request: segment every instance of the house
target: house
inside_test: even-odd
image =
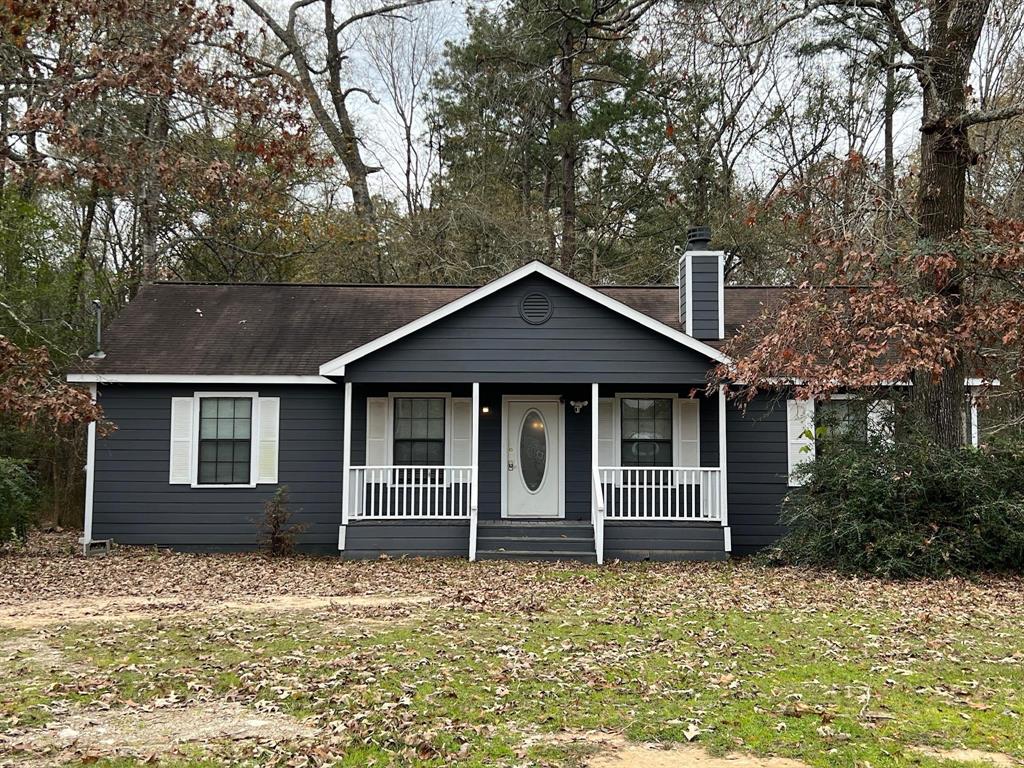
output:
[[[481,287],[157,283],[144,288],[106,332],[103,358],[91,359],[68,378],[88,384],[117,430],[102,439],[89,430],[84,540],[208,550],[253,549],[263,504],[279,485],[287,485],[297,518],[306,524],[300,547],[354,558],[413,555],[483,558],[716,559],[755,552],[782,534],[778,514],[794,466],[808,457],[804,433],[814,406],[777,396],[758,396],[743,410],[720,390],[707,392],[708,371],[726,360],[722,343],[784,289],[724,286],[722,252],[708,250],[707,234],[698,230],[679,262],[679,287],[590,287],[536,261]]]

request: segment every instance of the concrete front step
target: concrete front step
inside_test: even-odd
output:
[[[500,520],[480,521],[478,529],[477,551],[479,559],[542,560],[572,560],[590,562],[596,562],[593,529],[589,522],[559,520]]]
[[[558,536],[498,536],[492,535],[478,536],[478,551],[523,551],[540,552],[555,551],[589,553],[593,553],[595,547],[593,538]]]
[[[723,561],[729,559],[729,554],[723,551],[709,550],[684,550],[680,549],[668,550],[644,549],[624,549],[610,550],[606,548],[604,558],[606,563],[614,560],[667,562],[680,561]]]
[[[570,561],[588,563],[596,563],[596,555],[593,551],[588,554],[580,552],[550,551],[538,552],[515,550],[489,551],[478,550],[477,554],[478,560],[505,560],[528,561]]]

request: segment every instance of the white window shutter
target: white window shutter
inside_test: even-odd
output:
[[[815,456],[814,423],[814,400],[797,400],[789,399],[787,403],[787,441],[789,485],[798,485],[799,481],[794,476],[794,471],[802,464],[812,460]]]
[[[674,466],[691,467],[700,467],[699,442],[699,413],[700,401],[695,398],[676,399],[677,427],[677,450],[673,460]]]
[[[259,397],[258,402],[258,436],[257,459],[257,475],[256,482],[263,484],[276,484],[278,480],[279,430],[279,417],[280,403],[278,397]]]
[[[451,453],[451,465],[464,467],[472,465],[473,418],[472,409],[472,398],[453,398],[451,400],[452,419],[451,434],[452,438]]]
[[[882,400],[869,402],[867,414],[867,429],[869,437],[878,437],[887,443],[891,443],[894,439],[893,430],[894,404],[891,400]]]
[[[366,466],[386,466],[388,462],[388,417],[389,399],[385,397],[368,397],[366,401],[367,424],[366,435]]]
[[[598,405],[598,465],[604,467],[612,467],[616,465],[615,452],[615,398],[600,398]]]
[[[193,410],[195,406],[194,397],[173,397],[171,405],[170,451],[169,484],[191,484],[192,480],[191,462],[192,458],[193,426]]]

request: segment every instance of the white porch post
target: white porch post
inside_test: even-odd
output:
[[[592,505],[592,523],[594,527],[595,543],[595,552],[597,564],[603,564],[604,549],[603,534],[603,510],[599,509],[599,495],[600,488],[597,484],[599,480],[599,424],[600,420],[599,383],[591,383],[591,417],[592,421],[591,450],[592,464],[591,481],[594,486],[591,493]]]
[[[80,542],[83,547],[83,554],[88,554],[92,539],[94,495],[95,461],[96,427],[96,421],[91,421],[87,428],[87,454],[86,473],[83,534]],[[97,399],[97,384],[93,383],[90,387],[90,394],[93,404]]]
[[[346,381],[344,387],[343,460],[342,495],[342,521],[339,527],[338,549],[344,552],[346,540],[346,528],[348,523],[352,490],[350,486],[351,480],[350,474],[351,456],[351,424],[352,402],[352,385],[351,381]]]
[[[477,557],[478,500],[479,482],[479,437],[480,415],[480,388],[478,382],[473,382],[472,387],[472,446],[471,453],[472,457],[470,507],[469,556],[469,561],[475,561]]]
[[[720,489],[719,496],[721,523],[723,527],[725,551],[732,552],[731,532],[728,516],[728,489],[727,466],[727,404],[726,385],[719,385],[718,408],[719,458],[719,477]]]

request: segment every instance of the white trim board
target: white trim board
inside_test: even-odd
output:
[[[80,541],[83,547],[83,553],[88,554],[92,538],[94,510],[95,469],[96,461],[96,421],[90,421],[87,428],[87,459],[85,469],[86,475],[84,505],[84,515],[83,534]],[[93,403],[97,403],[97,384],[90,384],[90,398]]]
[[[70,383],[100,383],[104,384],[125,383],[207,384],[337,384],[331,379],[316,375],[244,375],[222,374],[137,374],[69,373],[66,380]]]
[[[727,363],[731,360],[717,349],[632,308],[538,261],[534,261],[467,294],[413,321],[321,365],[319,371],[322,376],[343,376],[346,365],[387,346],[475,303],[529,276],[539,274],[576,293],[717,362]]]

